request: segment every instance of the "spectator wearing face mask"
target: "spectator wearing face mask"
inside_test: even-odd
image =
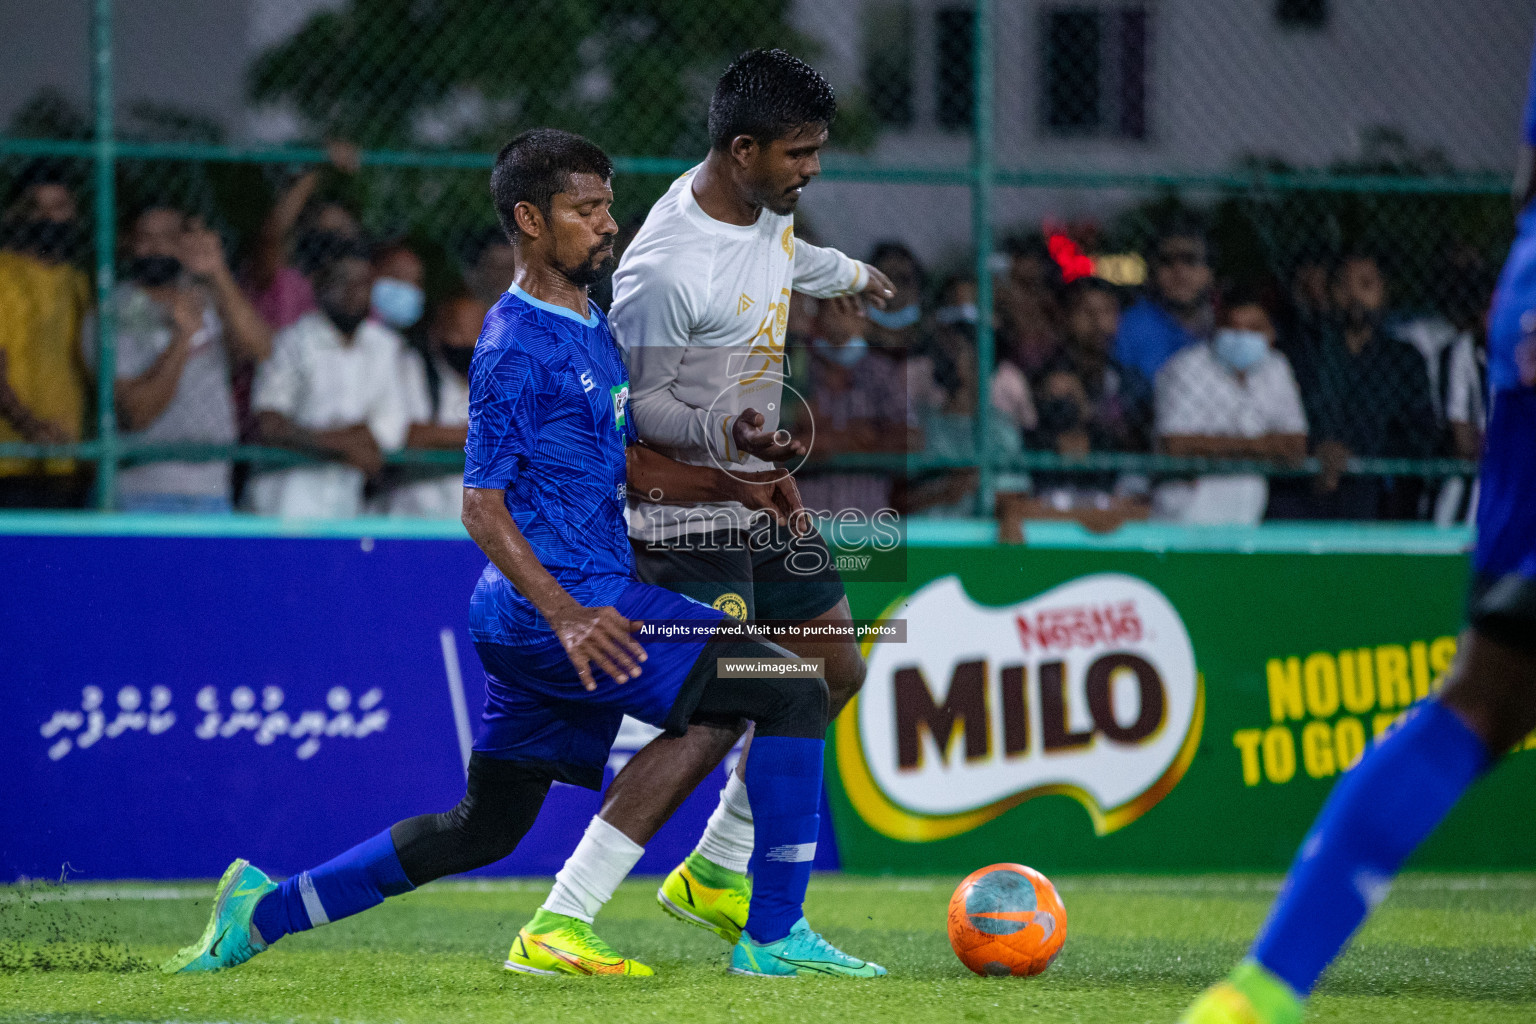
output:
[[[271,331],[240,290],[228,267],[219,235],[170,207],[151,207],[138,214],[129,233],[125,278],[116,291],[116,412],[126,441],[233,443],[238,439],[230,373],[236,360],[257,364],[271,354]],[[125,511],[169,513],[228,513],[231,509],[231,462],[217,461],[154,461],[122,468],[118,478],[119,507]],[[94,359],[93,338],[87,333],[87,355]]]
[[[313,287],[305,272],[311,268],[317,252],[345,240],[355,240],[362,234],[355,217],[338,203],[314,200],[327,167],[315,165],[300,175],[278,198],[262,224],[242,273],[242,284],[254,308],[274,331],[288,326],[315,307]],[[334,140],[325,145],[330,169],[349,178],[360,171],[360,151],[350,143]]]
[[[921,354],[907,361],[909,417],[921,433],[923,453],[944,458],[975,459],[975,428],[978,382],[975,324],[959,321],[936,324],[931,341]],[[1024,433],[1035,428],[1038,419],[1030,387],[1022,371],[1013,362],[998,356],[991,376],[990,399],[993,412],[987,444],[990,454],[1006,456],[1022,453]],[[908,493],[906,510],[934,515],[970,515],[977,481],[975,471],[942,471],[914,484]],[[947,279],[940,291],[940,306],[963,307],[976,304],[977,290],[973,279],[957,276]],[[1028,491],[1028,476],[1005,472],[994,479],[1001,494]]]
[[[381,474],[384,453],[402,447],[410,419],[400,380],[401,338],[396,332],[369,316],[373,273],[369,260],[357,249],[333,257],[315,273],[317,309],[276,335],[272,357],[258,371],[252,396],[260,442],[295,449],[326,458],[327,463],[259,473],[252,478],[248,493],[253,512],[286,517],[351,518],[361,511],[365,481]]]
[[[922,266],[910,249],[900,242],[887,241],[876,244],[868,262],[890,278],[895,294],[883,309],[867,308],[868,323],[864,329],[874,347],[889,353],[911,352],[920,347],[927,332],[922,305],[925,276]]]
[[[1149,257],[1149,292],[1124,313],[1120,325],[1115,354],[1119,363],[1133,368],[1152,381],[1165,362],[1176,352],[1210,338],[1214,319],[1211,302],[1213,279],[1207,243],[1201,229],[1191,221],[1181,221],[1163,231],[1155,241]]]
[[[1150,384],[1136,370],[1120,365],[1112,355],[1122,309],[1116,286],[1096,277],[1074,279],[1062,292],[1064,336],[1061,348],[1045,363],[1033,386],[1039,424],[1026,436],[1030,447],[1072,458],[1095,452],[1130,452],[1147,450],[1152,405]],[[1036,499],[1054,514],[1092,516],[1094,528],[1146,516],[1146,478],[1112,473],[1062,471],[1033,473]]]
[[[375,253],[373,261],[374,279],[370,295],[371,313],[384,324],[404,336],[420,322],[425,308],[425,268],[419,256],[403,242],[393,242],[383,246]]]
[[[813,430],[807,432],[812,439],[811,470],[817,458],[844,453],[904,452],[907,447],[904,384],[900,368],[887,353],[872,346],[866,338],[870,323],[856,302],[832,299],[820,301],[810,333],[809,401]],[[871,515],[890,504],[891,476],[878,473],[802,473],[796,478],[806,508],[837,513],[850,508]]]
[[[465,294],[449,298],[439,306],[427,332],[427,357],[409,346],[402,348],[400,376],[409,424],[404,447],[411,449],[462,451],[466,442],[469,404],[469,372],[474,351],[488,308],[471,295]],[[428,467],[398,467],[403,471],[379,499],[377,511],[387,515],[427,518],[458,518],[462,510],[463,473]]]
[[[61,167],[44,161],[26,168],[0,225],[0,442],[70,443],[82,437],[91,384],[82,359],[81,338],[90,307],[90,282],[71,262],[80,239],[77,204]],[[0,507],[67,507],[80,502],[81,487],[74,460],[0,458]]]
[[[464,275],[465,283],[471,295],[488,308],[494,305],[510,287],[515,269],[515,252],[500,227],[489,229],[466,258],[468,268]]]
[[[1276,333],[1270,314],[1254,295],[1235,291],[1223,304],[1218,326],[1211,340],[1186,347],[1171,358],[1158,374],[1155,387],[1156,436],[1163,451],[1172,456],[1246,459],[1296,464],[1306,456],[1307,419],[1288,359],[1276,349]],[[1191,481],[1172,481],[1159,486],[1154,496],[1154,517],[1175,522],[1206,525],[1252,525],[1263,520],[1269,495],[1266,477],[1255,474],[1201,476]]]
[[[1064,331],[1063,345],[1042,367],[1035,388],[1040,424],[1030,439],[1033,447],[1049,448],[1067,456],[1095,451],[1146,451],[1152,402],[1150,384],[1136,369],[1120,364],[1113,354],[1121,315],[1119,295],[1114,285],[1099,278],[1086,277],[1075,280],[1063,289]]]
[[[1324,519],[1368,519],[1392,513],[1391,491],[1381,478],[1347,476],[1347,461],[1353,457],[1426,458],[1434,453],[1438,430],[1425,361],[1415,348],[1392,337],[1383,327],[1388,294],[1386,280],[1374,255],[1356,252],[1339,259],[1331,275],[1332,316],[1327,327],[1297,351],[1296,370],[1311,429],[1312,449],[1322,466],[1319,476],[1285,508],[1285,515]]]
[[[1051,255],[1046,240],[1038,232],[1013,236],[1005,242],[1006,272],[995,276],[995,308],[997,312],[997,336],[999,348],[1028,376],[1035,377],[1058,350],[1062,339],[1062,315],[1058,295],[1063,283],[1061,269]]]

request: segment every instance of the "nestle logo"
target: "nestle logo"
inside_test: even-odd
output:
[[[1038,650],[1045,652],[1140,642],[1145,634],[1134,601],[1128,600],[1120,603],[1097,606],[1081,606],[1041,610],[1034,615],[1033,626],[1026,615],[1017,615],[1015,619],[1023,648],[1027,651]]]

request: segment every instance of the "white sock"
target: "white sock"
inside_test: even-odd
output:
[[[577,847],[557,875],[549,896],[542,906],[547,911],[581,919],[590,924],[599,910],[611,899],[617,887],[634,867],[643,852],[643,848],[606,821],[595,816]]]
[[[747,872],[754,843],[753,819],[745,784],[736,772],[732,771],[721,794],[720,802],[710,816],[705,830],[696,848],[696,852],[723,868],[743,874]]]

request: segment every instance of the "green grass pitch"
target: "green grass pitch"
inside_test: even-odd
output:
[[[1058,879],[1070,920],[1065,949],[1048,973],[1036,979],[983,979],[966,972],[949,950],[944,930],[946,902],[957,879],[829,876],[813,879],[807,915],[835,944],[888,966],[892,976],[874,981],[746,979],[726,976],[727,949],[715,937],[665,918],[654,902],[655,879],[630,880],[598,920],[599,929],[616,947],[653,965],[659,976],[645,979],[530,978],[499,969],[504,950],[547,890],[547,880],[440,882],[344,922],[290,938],[242,968],[218,975],[163,978],[150,967],[201,932],[212,884],[71,885],[61,889],[0,890],[0,1021],[517,1022],[817,1022],[1016,1021],[1171,1024],[1196,990],[1224,973],[1243,953],[1276,890],[1273,876],[1075,877]],[[1308,1019],[1317,1022],[1529,1022],[1536,1018],[1536,875],[1420,875],[1407,876],[1325,980]]]

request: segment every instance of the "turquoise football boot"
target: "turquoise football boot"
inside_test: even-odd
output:
[[[744,932],[734,948],[729,973],[760,977],[791,977],[819,975],[865,978],[884,976],[887,972],[882,966],[850,956],[837,949],[810,928],[803,916],[784,939],[761,945]]]
[[[237,859],[228,868],[218,883],[211,917],[199,941],[182,949],[160,968],[166,974],[212,971],[236,966],[245,962],[266,948],[266,943],[257,938],[251,923],[255,907],[264,895],[278,887],[264,873],[243,859]]]

